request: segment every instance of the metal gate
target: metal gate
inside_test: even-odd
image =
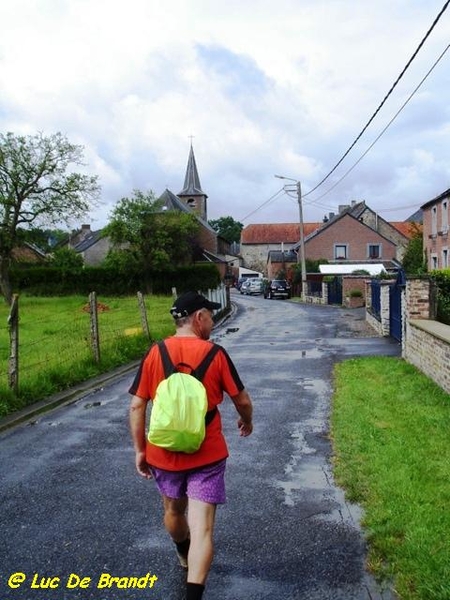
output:
[[[402,341],[402,292],[406,284],[405,274],[403,270],[399,270],[397,277],[396,282],[389,286],[389,297],[390,331],[390,335],[400,342]]]
[[[335,277],[332,281],[327,283],[328,289],[328,304],[337,304],[342,305],[342,277]]]

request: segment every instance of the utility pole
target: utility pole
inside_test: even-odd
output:
[[[307,285],[305,253],[304,238],[304,231],[303,214],[302,201],[301,182],[295,179],[279,175],[275,175],[275,177],[292,181],[296,183],[297,198],[299,210],[300,241],[300,247],[297,253],[297,263],[300,263],[301,271],[301,298],[304,302],[307,292]]]
[[[306,263],[305,258],[304,233],[303,210],[302,205],[302,201],[301,182],[297,180],[296,184],[297,190],[297,195],[299,211],[300,235],[300,251],[297,255],[297,262],[300,254],[301,272],[301,282],[302,288],[301,297],[304,301],[307,293]]]

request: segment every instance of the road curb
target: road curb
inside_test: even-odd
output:
[[[15,426],[30,420],[37,416],[67,404],[71,404],[111,383],[138,368],[140,361],[138,360],[87,380],[69,389],[57,393],[37,403],[28,406],[5,417],[0,420],[0,433]]]

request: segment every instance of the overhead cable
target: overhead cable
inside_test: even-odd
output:
[[[339,180],[332,185],[329,189],[316,199],[310,203],[315,203],[321,199],[334,189],[338,185],[342,182],[342,181],[361,161],[368,153],[383,135],[399,115],[416,93],[443,57],[450,47],[450,43],[444,50],[427,73],[392,118],[366,150],[359,158],[344,174]],[[312,192],[312,189],[308,194]]]
[[[313,188],[303,195],[305,197],[313,192],[321,186],[325,182],[344,160],[362,136],[379,112],[415,58],[447,8],[450,3],[450,0],[447,0],[436,18],[404,68],[378,107],[364,127],[348,149],[341,158],[326,176]]]
[[[284,188],[280,188],[277,192],[251,212],[249,213],[244,217],[240,219],[242,222],[251,216],[256,212],[268,204],[284,191]]]

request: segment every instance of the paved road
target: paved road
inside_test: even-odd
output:
[[[255,402],[255,433],[247,439],[238,438],[232,403],[227,399],[221,410],[231,454],[227,474],[228,504],[218,510],[216,533],[216,555],[204,598],[227,600],[370,600],[391,599],[390,592],[381,592],[364,570],[365,545],[358,523],[358,509],[345,503],[342,491],[334,486],[329,460],[331,449],[327,434],[332,370],[334,363],[349,357],[374,354],[399,355],[398,344],[382,338],[353,337],[360,312],[235,295],[236,312],[212,337],[229,350]],[[183,600],[184,574],[178,567],[171,544],[161,526],[161,511],[154,485],[135,476],[127,420],[129,373],[75,402],[0,434],[0,519],[2,543],[0,547],[0,600],[152,600]],[[141,587],[125,588],[133,576]]]

